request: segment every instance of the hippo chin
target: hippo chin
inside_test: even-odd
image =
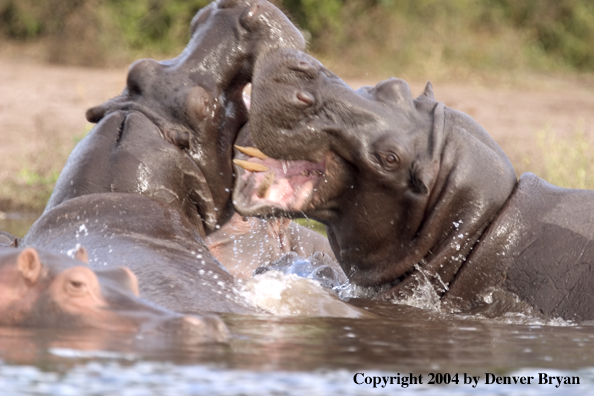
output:
[[[471,118],[436,101],[429,82],[422,95],[413,100],[407,82],[394,78],[355,91],[311,57],[299,51],[288,49],[271,52],[258,60],[253,79],[249,129],[256,145],[264,154],[243,159],[258,166],[247,166],[248,170],[238,169],[233,204],[242,215],[282,215],[313,218],[326,224],[332,249],[350,281],[363,286],[390,285],[381,297],[393,300],[407,299],[418,291],[421,283],[429,283],[444,307],[451,311],[466,311],[488,303],[494,291],[511,292],[546,316],[577,320],[594,320],[594,278],[590,270],[594,262],[590,246],[594,240],[594,192],[564,189],[549,185],[532,174],[523,175],[518,183],[510,161],[486,131]]]
[[[121,95],[86,112],[88,120],[99,124],[75,148],[62,172],[45,211],[23,239],[25,245],[63,253],[71,252],[81,245],[88,249],[92,268],[126,265],[139,277],[140,296],[171,310],[195,314],[214,312],[250,313],[254,311],[232,296],[233,278],[208,251],[203,238],[218,228],[233,214],[230,198],[233,176],[232,161],[232,144],[238,132],[247,119],[247,112],[242,99],[242,90],[250,80],[255,60],[264,52],[279,47],[304,48],[303,36],[278,9],[264,0],[219,0],[202,9],[192,21],[192,36],[188,45],[179,57],[168,61],[140,60],[130,67],[126,88]]]
[[[138,288],[137,279],[131,271],[122,267],[92,271],[86,264],[86,251],[82,248],[77,251],[74,258],[59,254],[33,249],[0,248],[0,326],[7,326],[61,328],[97,328],[105,330],[123,332],[152,332],[164,329],[178,333],[185,339],[191,338],[203,341],[224,341],[228,336],[228,332],[223,322],[218,317],[186,317],[148,303],[138,298]]]

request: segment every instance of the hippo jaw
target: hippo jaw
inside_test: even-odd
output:
[[[212,196],[213,203],[206,213],[204,207],[200,207],[205,231],[209,233],[215,230],[217,223],[224,223],[232,213],[230,200],[233,181],[231,157],[232,153],[232,144],[238,132],[247,119],[247,113],[241,99],[244,86],[250,82],[254,64],[260,54],[275,48],[305,48],[305,42],[302,35],[276,7],[264,0],[217,0],[201,10],[194,18],[191,25],[192,38],[183,52],[176,58],[160,62],[150,59],[139,60],[130,67],[126,88],[120,96],[87,111],[87,120],[96,123],[111,112],[136,110],[148,117],[161,131],[164,138],[187,153],[197,165],[205,180],[197,194]]]
[[[516,182],[514,170],[504,153],[480,126],[466,115],[446,108],[435,100],[430,83],[420,97],[413,100],[408,85],[403,80],[391,79],[353,91],[314,59],[298,51],[287,49],[275,51],[258,60],[253,81],[249,127],[254,144],[267,156],[284,161],[326,161],[323,183],[333,187],[325,190],[319,180],[304,204],[291,207],[271,200],[255,203],[253,190],[259,188],[258,177],[239,173],[234,201],[237,210],[244,215],[273,213],[297,217],[311,217],[327,224],[329,239],[336,257],[352,282],[367,286],[410,280],[412,274],[423,271],[440,294],[444,292],[488,223],[493,219],[511,192]],[[338,171],[328,171],[329,163],[337,164]],[[269,160],[267,167],[278,170]]]

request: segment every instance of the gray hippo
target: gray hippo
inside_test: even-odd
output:
[[[154,332],[159,330],[178,333],[184,340],[213,341],[222,341],[227,338],[228,332],[223,322],[217,317],[212,316],[199,319],[195,317],[186,317],[146,302],[138,298],[138,283],[133,273],[126,268],[111,268],[92,271],[86,264],[87,257],[85,250],[81,248],[74,254],[75,258],[31,248],[21,249],[10,247],[0,247],[0,326],[40,327],[51,328],[97,328],[110,331],[127,332]]]
[[[594,319],[594,192],[555,187],[528,173],[517,179],[510,161],[485,130],[466,114],[446,107],[435,99],[430,83],[421,95],[414,100],[405,81],[393,78],[355,91],[310,56],[295,50],[280,50],[259,59],[254,74],[249,127],[256,146],[270,159],[251,157],[247,160],[265,167],[259,172],[238,170],[234,199],[235,207],[242,215],[268,215],[307,216],[326,224],[332,249],[351,282],[364,286],[385,286],[381,297],[392,300],[408,299],[429,284],[441,307],[453,312],[474,310],[491,304],[495,295],[510,296],[547,316],[579,321]]]
[[[99,123],[73,150],[44,212],[24,238],[24,245],[71,254],[80,246],[88,248],[90,265],[94,268],[126,265],[138,276],[141,297],[169,309],[184,313],[203,314],[211,312],[249,313],[253,311],[232,295],[233,278],[213,257],[204,242],[204,237],[219,228],[233,213],[230,201],[232,182],[232,143],[248,115],[242,100],[242,90],[250,80],[255,60],[264,52],[277,47],[305,47],[302,35],[279,10],[266,1],[248,0],[219,0],[202,9],[192,21],[192,39],[180,56],[169,61],[140,60],[130,67],[126,88],[121,95],[87,112],[88,120]]]

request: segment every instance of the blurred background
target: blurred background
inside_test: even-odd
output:
[[[408,74],[452,74],[462,76],[470,70],[494,71],[526,69],[544,71],[594,71],[594,2],[589,0],[285,0],[272,1],[287,13],[302,30],[309,42],[309,51],[324,60],[341,59],[333,65],[343,74],[351,75],[370,74],[391,74],[394,70]],[[103,66],[129,62],[139,56],[170,57],[179,53],[187,41],[189,23],[198,10],[210,2],[203,0],[0,0],[0,33],[3,43],[38,44],[38,57],[48,62],[89,66]]]
[[[409,81],[414,95],[420,94],[427,79],[433,81],[437,98],[448,106],[468,113],[487,129],[507,153],[519,174],[531,170],[554,184],[570,187],[594,189],[593,133],[594,119],[594,0],[279,0],[273,2],[287,13],[308,40],[308,51],[355,88],[395,75]],[[0,197],[0,218],[16,211],[37,213],[42,210],[71,149],[93,127],[84,120],[84,110],[118,94],[124,86],[128,63],[140,58],[167,59],[179,54],[188,40],[190,20],[209,0],[0,0]]]

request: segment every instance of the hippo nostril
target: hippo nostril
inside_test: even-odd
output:
[[[317,71],[316,67],[309,62],[304,60],[299,60],[298,63],[290,65],[287,67],[291,70],[304,73],[307,77],[312,78],[318,77],[317,76]]]
[[[127,86],[130,93],[140,95],[143,93],[144,88],[148,86],[150,82],[156,77],[156,69],[161,65],[153,59],[143,59],[133,63],[130,67],[127,78]]]
[[[301,105],[310,106],[314,104],[315,103],[315,99],[311,94],[304,92],[301,91],[297,92],[295,96],[297,100],[297,104]]]

